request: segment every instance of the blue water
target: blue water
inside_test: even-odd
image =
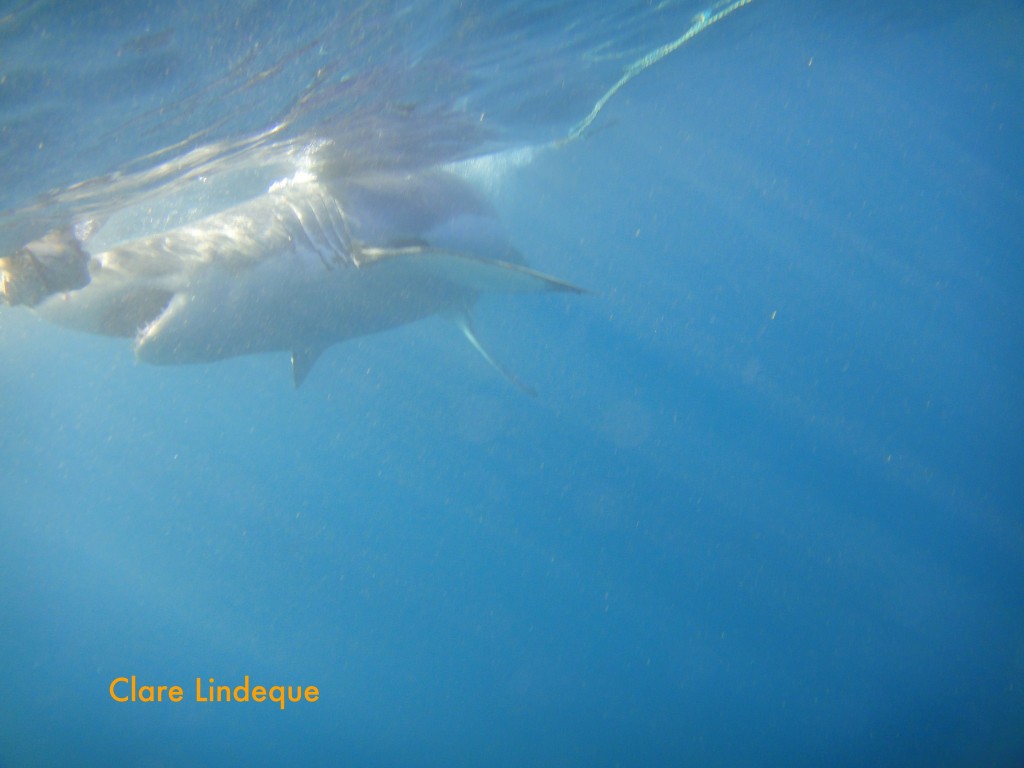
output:
[[[587,135],[511,174],[492,194],[512,238],[534,267],[587,287],[585,297],[485,297],[475,323],[497,355],[540,394],[533,400],[507,384],[440,318],[332,348],[297,392],[283,354],[178,369],[136,366],[127,343],[52,329],[21,308],[0,308],[0,765],[707,766],[1020,766],[1024,760],[1024,182],[1024,11],[1017,2],[821,4],[754,0],[629,82],[607,105]],[[350,140],[354,165],[454,158],[565,136],[632,61],[685,31],[698,6],[444,4],[346,6],[154,3],[72,12],[58,3],[15,4],[0,13],[0,125],[4,245],[53,222],[75,204],[57,190],[90,178],[138,173],[201,146],[248,140],[282,124],[272,141],[329,135]],[[247,674],[254,684],[318,685],[320,701],[287,705],[192,702],[195,677],[237,686]],[[135,674],[141,683],[184,686],[184,703],[115,703],[110,681]]]

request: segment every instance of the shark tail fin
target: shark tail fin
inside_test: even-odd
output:
[[[537,391],[532,387],[524,382],[506,366],[492,356],[479,340],[473,327],[471,318],[468,311],[463,311],[454,316],[455,322],[472,346],[478,351],[485,361],[501,374],[506,380],[522,392],[531,397],[537,397]]]

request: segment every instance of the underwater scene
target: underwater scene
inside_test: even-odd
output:
[[[0,3],[0,766],[39,766],[744,766],[1024,767],[1024,6],[1013,0],[812,2],[808,0],[226,1],[89,2],[17,0]]]

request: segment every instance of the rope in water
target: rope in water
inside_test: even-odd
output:
[[[695,16],[691,27],[679,38],[650,52],[629,66],[619,80],[607,90],[603,96],[597,101],[589,114],[569,132],[565,138],[555,142],[555,146],[563,146],[579,138],[584,134],[606,105],[617,92],[635,77],[694,38],[699,34],[753,0],[734,0],[726,4],[720,3],[711,7]]]

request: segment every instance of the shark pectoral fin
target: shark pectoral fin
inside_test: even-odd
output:
[[[507,262],[482,259],[448,252],[432,252],[436,255],[427,257],[453,282],[480,292],[533,293],[559,292],[580,294],[586,292],[582,288],[526,267]]]
[[[554,292],[585,293],[585,289],[514,263],[484,258],[454,251],[434,248],[418,243],[407,246],[390,248],[364,248],[362,254],[370,264],[401,261],[432,276],[479,293],[537,293]]]
[[[492,367],[496,370],[507,380],[521,391],[531,397],[536,397],[537,393],[535,389],[523,382],[509,369],[499,361],[494,358],[480,342],[472,326],[470,316],[465,311],[455,316],[455,321],[469,342]]]
[[[300,349],[293,350],[291,358],[293,381],[294,388],[298,389],[302,384],[327,346],[308,346]]]

